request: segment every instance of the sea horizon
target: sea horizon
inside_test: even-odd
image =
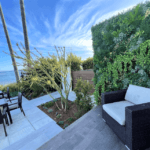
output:
[[[14,70],[9,70],[11,71],[0,71],[0,85],[4,85],[12,83],[16,83],[16,79]],[[20,79],[21,77],[21,72],[24,70],[22,69],[23,70],[18,70],[19,76]]]
[[[5,70],[7,71],[3,70],[0,70],[0,72],[6,72],[15,71],[13,70]],[[21,70],[17,70],[19,71],[23,71],[23,69],[19,69]]]

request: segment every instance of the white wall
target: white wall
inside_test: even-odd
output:
[[[71,68],[69,66],[68,69],[67,78],[66,79],[69,85],[67,86],[66,87],[67,91],[68,90],[70,85],[71,79]],[[65,87],[62,81],[62,86],[64,91],[65,89]],[[71,85],[70,92],[72,91],[72,87]],[[63,77],[61,77],[62,79],[63,81]],[[61,71],[61,73],[62,73],[62,72]]]

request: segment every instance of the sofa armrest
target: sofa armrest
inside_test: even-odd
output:
[[[150,102],[147,103],[139,104],[131,106],[125,107],[125,117],[126,135],[126,140],[127,144],[130,144],[130,146],[131,146],[136,145],[138,148],[139,144],[140,146],[144,146],[149,144],[150,134]],[[132,145],[131,144],[131,140],[132,141]]]
[[[109,103],[118,102],[124,100],[127,89],[121,89],[121,90],[106,92],[101,94],[102,98],[102,105],[105,104]]]

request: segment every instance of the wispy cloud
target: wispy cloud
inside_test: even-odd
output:
[[[54,45],[63,47],[63,46],[67,47],[68,50],[71,46],[72,47],[74,52],[80,52],[80,57],[81,55],[83,59],[88,56],[92,57],[93,55],[92,41],[91,28],[92,26],[112,17],[120,13],[124,10],[124,12],[136,5],[131,5],[128,7],[122,8],[115,11],[107,12],[110,11],[110,7],[100,10],[99,9],[100,6],[103,6],[106,1],[104,0],[91,0],[89,1],[84,5],[80,7],[72,14],[70,16],[67,20],[63,21],[63,15],[65,15],[66,7],[65,3],[70,3],[74,0],[62,0],[57,3],[55,10],[55,15],[53,22],[52,21],[51,23],[49,18],[52,16],[49,14],[44,14],[42,11],[38,19],[34,13],[28,13],[25,8],[26,17],[26,21],[28,33],[30,48],[33,52],[35,46],[40,52],[40,50],[44,53],[48,53],[48,50],[56,52],[54,46]],[[18,20],[13,22],[19,25],[17,26],[12,26],[8,23],[7,22],[7,27],[10,32],[14,35],[18,35],[11,39],[16,43],[21,41],[24,46],[23,26],[22,28],[21,12],[16,11],[15,16]],[[111,1],[109,0],[108,0],[107,3]],[[43,30],[47,32],[42,32]],[[37,29],[40,28],[40,30]],[[20,11],[20,7],[19,10]]]

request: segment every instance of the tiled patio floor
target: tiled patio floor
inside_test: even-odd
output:
[[[63,129],[57,125],[55,121],[50,118],[44,113],[36,107],[42,103],[52,100],[48,95],[29,101],[23,97],[23,108],[25,112],[26,116],[23,115],[19,109],[11,111],[13,122],[14,123],[9,126],[6,125],[6,129],[9,136],[5,137],[3,126],[0,123],[0,150],[127,150],[127,149],[117,136],[114,133],[102,119],[101,106],[97,106],[88,112],[65,129]],[[70,92],[68,99],[74,101],[76,97],[74,92]],[[51,94],[56,98],[60,97],[59,92],[55,92]],[[149,149],[146,150],[150,150],[150,147]],[[63,94],[64,96],[64,91]]]
[[[8,135],[6,138],[4,131],[3,125],[1,123],[0,126],[0,150],[22,150],[28,148],[26,147],[31,147],[28,149],[34,149],[34,150],[39,147],[43,144],[62,131],[64,130],[56,124],[56,122],[39,109],[37,106],[48,101],[52,100],[52,99],[49,95],[45,95],[45,96],[40,97],[30,101],[23,97],[22,102],[22,106],[26,116],[24,116],[20,109],[17,109],[10,112],[12,117],[13,123],[8,126],[6,124],[6,130]],[[76,99],[75,93],[71,92],[68,99],[72,101]],[[51,94],[55,98],[59,98],[61,95],[57,92],[55,92]],[[64,96],[64,91],[63,94]]]

